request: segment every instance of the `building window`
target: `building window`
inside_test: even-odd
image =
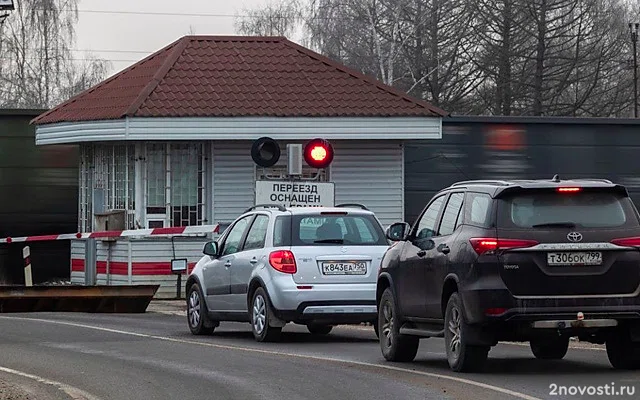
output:
[[[146,173],[143,177],[147,227],[157,227],[203,225],[205,216],[204,193],[205,169],[205,145],[201,143],[150,143],[145,145],[143,155]],[[80,146],[79,207],[79,231],[88,232],[95,229],[95,214],[121,211],[124,216],[125,229],[135,229],[135,144],[101,144],[84,144]]]
[[[166,144],[149,144],[147,148],[147,174],[146,178],[147,208],[147,227],[180,226],[202,225],[204,221],[205,210],[204,205],[204,178],[205,170],[204,143],[168,143]]]
[[[133,228],[135,213],[134,201],[135,197],[133,183],[135,160],[135,146],[127,144],[102,144],[96,145],[89,144],[80,146],[79,219],[79,231],[91,231],[94,226],[94,215],[114,211],[121,211],[124,215],[125,229]]]

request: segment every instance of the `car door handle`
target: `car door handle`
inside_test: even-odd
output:
[[[438,251],[444,254],[449,254],[450,252],[450,248],[445,244],[441,244],[437,249]]]
[[[252,258],[250,261],[250,263],[254,264],[258,262],[257,258]]]
[[[228,261],[223,265],[227,268],[231,267],[231,265],[232,265],[230,261]]]
[[[424,257],[426,255],[426,251],[425,250],[421,250],[417,252],[418,257]]]

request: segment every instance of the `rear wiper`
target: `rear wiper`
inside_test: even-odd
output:
[[[554,227],[561,227],[572,228],[576,226],[576,224],[572,222],[551,222],[549,223],[544,223],[533,225],[532,226],[533,228]]]
[[[323,239],[321,240],[315,240],[314,243],[328,243],[343,244],[345,240],[341,239]]]

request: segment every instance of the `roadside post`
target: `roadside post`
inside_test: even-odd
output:
[[[85,241],[85,286],[95,286],[97,282],[97,242],[95,238],[87,238]]]
[[[177,275],[177,296],[176,294],[177,299],[181,299],[182,274],[187,271],[188,260],[185,258],[181,259],[171,259],[171,272]]]
[[[33,286],[32,277],[32,271],[30,255],[30,246],[25,246],[23,249],[23,257],[25,264],[24,270],[25,280],[25,286],[29,287]]]

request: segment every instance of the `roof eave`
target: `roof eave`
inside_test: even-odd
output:
[[[442,139],[442,119],[438,117],[353,117],[349,118],[323,117],[308,118],[294,117],[285,118],[271,117],[197,118],[134,118],[125,119],[48,124],[36,126],[36,145],[44,145],[112,141],[161,141],[182,140],[186,141],[237,140],[254,140],[261,136],[267,135],[276,140],[306,140],[318,137],[323,137],[329,140],[414,140]]]

